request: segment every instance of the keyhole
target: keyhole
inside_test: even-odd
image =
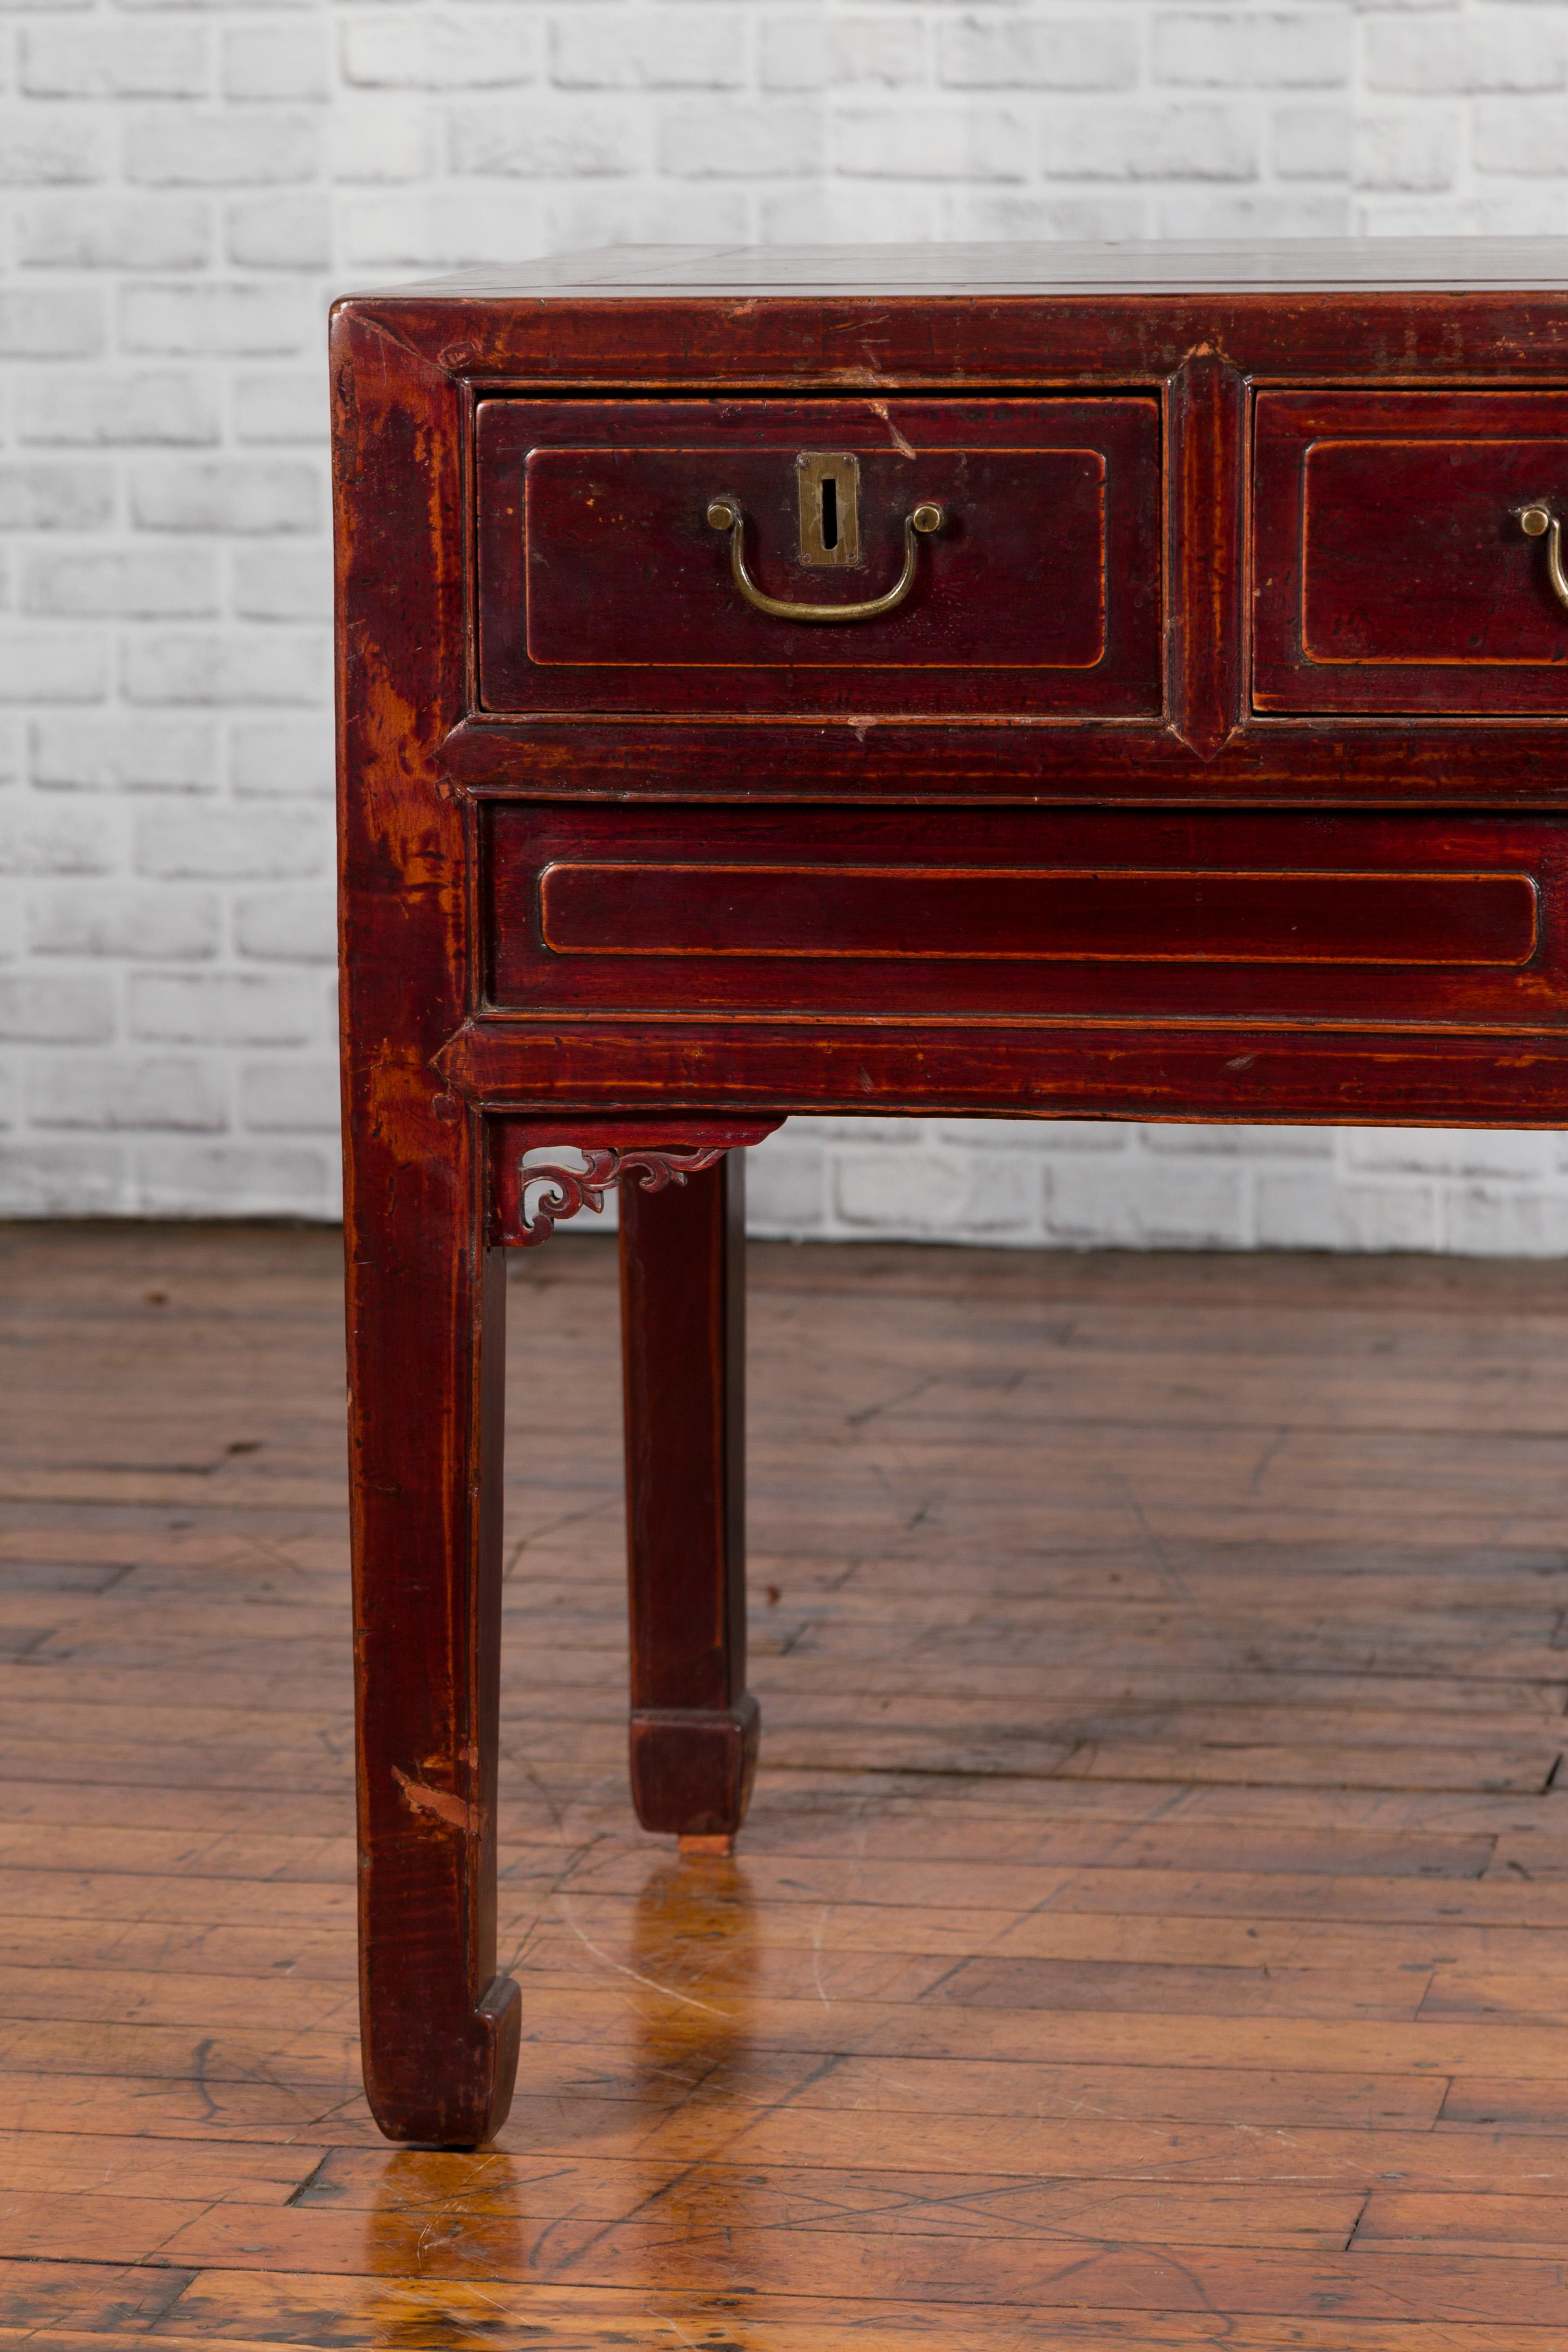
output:
[[[821,530],[824,547],[830,550],[836,547],[838,541],[837,491],[837,482],[831,475],[824,475],[821,485]]]

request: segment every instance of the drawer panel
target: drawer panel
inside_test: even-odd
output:
[[[487,812],[489,988],[497,1005],[554,1011],[684,1011],[963,1018],[974,1013],[1542,1025],[1563,1019],[1568,968],[1561,941],[1565,845],[1553,819],[1210,812],[916,811],[538,807],[496,803]]]
[[[1110,397],[1088,401],[483,402],[479,414],[479,591],[481,701],[489,710],[773,715],[1023,713],[1155,719],[1161,712],[1159,411],[1151,399]],[[889,600],[889,607],[854,618],[807,617]]]
[[[1528,536],[1521,517],[1536,505],[1568,518],[1568,396],[1550,393],[1258,394],[1255,478],[1255,704],[1263,711],[1526,715],[1568,713],[1568,608],[1552,587],[1549,535]]]
[[[1121,870],[1006,869],[701,863],[649,865],[560,860],[540,875],[540,940],[552,955],[773,957],[925,961],[936,954],[973,961],[1481,964],[1528,963],[1537,948],[1537,890],[1527,875]]]

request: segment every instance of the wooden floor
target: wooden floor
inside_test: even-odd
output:
[[[1568,2345],[1568,1791],[1556,1787],[1568,1692],[1568,1267],[760,1247],[753,1277],[752,1562],[764,1766],[739,1859],[685,1861],[636,1832],[625,1801],[615,1262],[605,1243],[566,1239],[514,1263],[502,1926],[527,2008],[521,2096],[500,2146],[468,2158],[389,2150],[368,2123],[356,2071],[338,1242],[309,1231],[1,1230],[0,1679],[0,2346],[400,2348],[700,2347],[706,2352],[1142,2352],[1210,2344],[1350,2352],[1558,2352]]]

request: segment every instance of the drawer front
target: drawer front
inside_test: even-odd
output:
[[[497,1006],[551,1013],[649,1012],[961,1020],[984,1015],[1148,1018],[1541,1026],[1561,1022],[1568,1006],[1568,964],[1562,940],[1565,826],[1557,819],[1247,813],[884,811],[529,806],[496,802],[488,810],[489,987]]]
[[[481,704],[493,712],[671,713],[780,716],[1007,714],[1157,718],[1161,710],[1159,409],[1150,399],[1111,397],[1088,401],[483,402],[479,412],[479,610]]]
[[[1530,533],[1523,520],[1534,508],[1568,519],[1568,396],[1550,393],[1262,394],[1258,397],[1255,480],[1255,705],[1264,711],[1499,715],[1568,714],[1568,605],[1553,584],[1554,530]]]

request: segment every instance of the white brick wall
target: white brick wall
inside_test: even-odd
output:
[[[13,1213],[334,1212],[327,516],[321,338],[331,287],[597,241],[1568,231],[1568,0],[0,0],[0,1210]],[[797,1121],[757,1156],[753,1200],[768,1231],[1037,1242],[1559,1251],[1568,1246],[1568,1147],[1549,1137],[935,1121]]]

